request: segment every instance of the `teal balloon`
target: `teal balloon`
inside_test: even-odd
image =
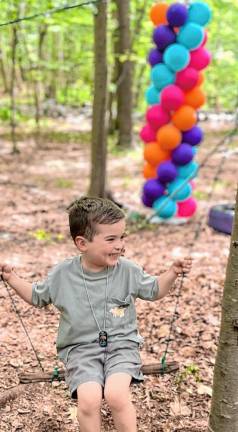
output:
[[[163,58],[164,62],[167,66],[169,68],[173,70],[171,71],[177,72],[182,70],[189,64],[190,60],[190,54],[188,49],[184,46],[176,43],[171,45],[165,50]]]
[[[173,84],[175,81],[175,73],[164,64],[160,63],[153,67],[151,71],[151,79],[154,85],[159,91],[163,89],[165,87],[170,84]]]
[[[154,201],[153,206],[152,206],[158,216],[163,219],[168,219],[172,217],[176,214],[177,210],[177,205],[175,201],[166,196],[162,196]]]
[[[145,95],[146,101],[149,105],[152,105],[160,103],[160,93],[156,88],[154,85],[151,85],[146,91]]]
[[[193,50],[199,47],[201,44],[204,38],[204,29],[198,24],[191,22],[188,23],[182,27],[177,37],[177,42],[182,45],[186,47],[189,50]]]
[[[188,17],[187,22],[193,22],[198,24],[202,26],[204,26],[210,21],[212,16],[212,12],[208,4],[201,2],[198,1],[191,4],[188,11]]]
[[[187,178],[191,179],[195,177],[196,177],[197,173],[199,169],[199,165],[196,161],[192,161],[187,164],[182,166],[177,167],[178,176],[185,179]]]
[[[190,197],[190,196],[192,192],[192,188],[190,184],[185,182],[185,181],[186,180],[177,178],[172,182],[168,184],[168,191],[169,195],[173,194],[172,199],[176,201],[183,201]]]

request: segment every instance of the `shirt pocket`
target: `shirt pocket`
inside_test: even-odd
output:
[[[125,298],[118,298],[112,297],[108,299],[108,320],[110,328],[118,328],[118,329],[127,327],[131,324],[136,324],[136,313],[133,296],[129,295]]]

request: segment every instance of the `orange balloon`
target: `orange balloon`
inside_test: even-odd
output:
[[[203,73],[201,72],[199,72],[199,74],[198,81],[196,85],[199,86],[203,83],[205,78]]]
[[[186,131],[190,129],[196,124],[197,118],[196,112],[194,108],[188,105],[183,105],[173,114],[172,119],[173,124],[180,130],[182,131]]]
[[[151,165],[147,162],[146,162],[143,169],[143,175],[145,179],[149,179],[156,178],[157,176],[156,166],[152,165]]]
[[[152,142],[147,144],[146,144],[144,148],[144,159],[150,164],[154,166],[156,166],[163,161],[168,160],[170,157],[170,153],[161,149],[157,142]]]
[[[196,109],[200,108],[201,106],[205,104],[206,100],[206,98],[205,94],[202,89],[198,86],[196,86],[191,90],[185,93],[185,104],[189,105]]]
[[[150,18],[154,25],[157,26],[163,24],[168,24],[167,17],[168,16],[166,16],[169,5],[168,5],[165,3],[160,3],[153,5],[150,11]]]
[[[171,150],[177,147],[181,142],[182,136],[180,130],[177,129],[174,125],[170,123],[161,127],[158,131],[156,137],[159,144],[163,150]]]

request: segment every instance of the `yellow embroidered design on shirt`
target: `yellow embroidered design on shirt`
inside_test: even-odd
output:
[[[119,307],[113,307],[115,308],[111,308],[110,311],[115,318],[118,317],[124,317],[125,313],[125,308]]]

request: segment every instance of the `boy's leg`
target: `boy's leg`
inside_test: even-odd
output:
[[[100,384],[96,382],[87,382],[78,386],[77,390],[78,402],[78,419],[80,427],[80,432],[100,432],[101,426],[101,418],[100,411],[102,399],[102,388]]]
[[[129,388],[131,381],[131,376],[126,373],[114,373],[108,377],[105,384],[104,395],[105,399],[110,407],[116,428],[118,432],[137,432],[136,421],[136,411],[131,401],[131,397]]]

